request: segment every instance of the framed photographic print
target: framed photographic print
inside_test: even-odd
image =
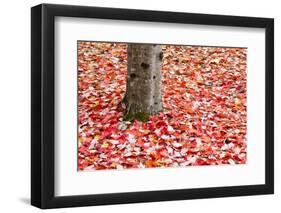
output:
[[[50,208],[129,203],[268,194],[272,194],[274,190],[274,154],[273,150],[274,132],[274,20],[269,18],[260,18],[154,11],[43,4],[31,8],[32,69],[32,111],[31,204],[41,208]]]

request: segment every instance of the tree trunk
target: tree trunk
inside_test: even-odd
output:
[[[123,102],[125,103],[126,109],[125,116],[135,119],[139,115],[147,116],[156,114],[162,110],[161,80],[161,65],[163,54],[161,45],[143,44],[128,44],[127,52],[128,54],[127,75],[126,92]]]

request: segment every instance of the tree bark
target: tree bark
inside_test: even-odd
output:
[[[163,54],[161,45],[145,44],[128,44],[127,51],[128,55],[126,93],[123,102],[125,103],[126,109],[125,115],[134,118],[136,114],[141,113],[144,115],[154,115],[161,111],[162,111],[161,79],[161,67]]]

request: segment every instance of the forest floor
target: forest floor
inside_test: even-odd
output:
[[[203,165],[242,164],[246,163],[246,134],[247,130],[246,79],[246,67],[247,49],[241,48],[227,48],[167,45],[163,46],[162,76],[162,95],[164,111],[155,116],[150,116],[149,122],[131,121],[123,121],[123,112],[118,109],[118,105],[124,96],[126,87],[127,59],[126,44],[110,43],[78,42],[78,111],[79,125],[78,134],[79,138],[78,145],[78,170],[88,170],[164,167],[174,167],[196,165]]]

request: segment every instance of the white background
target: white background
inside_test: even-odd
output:
[[[195,188],[263,184],[265,183],[264,162],[264,149],[265,127],[264,123],[265,111],[264,83],[265,75],[265,29],[249,28],[227,27],[174,24],[124,21],[117,21],[97,19],[73,18],[57,17],[55,23],[55,50],[56,108],[56,133],[55,143],[56,187],[55,192],[56,196],[123,192],[165,190],[172,189]],[[182,168],[148,169],[129,169],[122,171],[111,170],[107,171],[77,172],[77,44],[77,40],[111,41],[130,42],[197,45],[212,46],[247,47],[247,115],[248,119],[247,126],[247,163],[243,165],[227,166],[198,166]]]
[[[0,198],[1,202],[0,208],[1,212],[12,212],[16,211],[25,212],[39,212],[39,210],[28,205],[30,193],[30,93],[30,7],[42,2],[38,1],[14,1],[3,1],[1,5],[1,40],[1,79],[0,87],[1,95],[1,140],[2,146],[0,158],[1,166],[0,186],[1,192]],[[276,110],[275,117],[275,152],[276,156],[275,161],[276,180],[275,185],[275,195],[211,199],[184,201],[163,202],[140,204],[120,205],[95,207],[49,210],[52,212],[128,212],[136,211],[140,212],[153,211],[169,212],[173,211],[186,212],[253,212],[257,211],[264,212],[276,212],[280,211],[281,191],[281,170],[280,166],[281,156],[279,153],[281,147],[278,143],[280,139],[281,116],[279,111]],[[207,1],[188,1],[172,0],[149,1],[111,0],[103,1],[85,0],[75,1],[73,0],[49,1],[44,2],[70,4],[77,4],[99,6],[132,8],[204,13],[235,15],[275,17],[275,58],[278,59],[281,55],[281,46],[278,38],[281,36],[281,27],[280,22],[281,18],[279,1],[262,1],[258,2],[241,0],[230,1],[221,1],[217,0]],[[281,81],[281,75],[277,72],[281,68],[279,59],[275,61],[275,67],[276,72],[275,79],[276,84],[275,88],[275,109],[281,108],[280,96],[281,86],[276,83]]]

